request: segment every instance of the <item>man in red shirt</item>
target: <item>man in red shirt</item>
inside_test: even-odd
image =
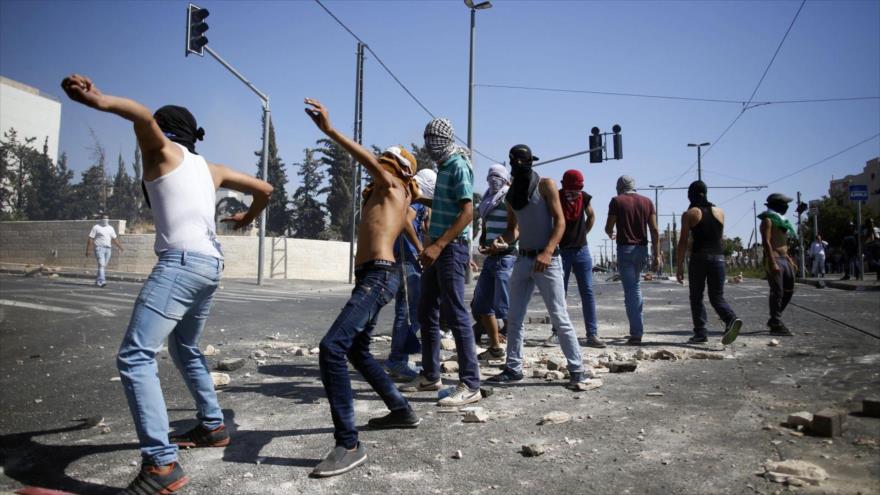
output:
[[[640,276],[646,264],[648,239],[646,229],[650,229],[652,248],[652,271],[659,271],[662,265],[659,249],[659,236],[656,213],[653,204],[650,199],[635,192],[635,181],[631,176],[623,175],[617,181],[617,196],[611,199],[605,231],[610,238],[617,240],[618,269],[624,290],[626,311],[630,327],[630,335],[626,343],[630,345],[641,345],[643,331],[642,308],[643,302],[640,287]]]

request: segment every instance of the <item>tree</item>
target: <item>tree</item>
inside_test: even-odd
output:
[[[722,240],[723,253],[725,256],[729,256],[735,252],[741,252],[743,249],[742,241],[740,237],[735,237],[732,239],[724,237]]]
[[[133,179],[127,174],[125,163],[120,153],[118,157],[118,167],[113,183],[112,195],[108,199],[108,208],[107,212],[113,219],[124,219],[129,222],[133,222],[138,216],[135,192]]]
[[[324,177],[323,173],[320,169],[321,163],[315,160],[311,149],[305,149],[305,159],[299,166],[298,174],[301,180],[301,185],[295,192],[293,198],[293,210],[291,220],[291,232],[294,237],[308,239],[317,239],[326,238],[326,207],[317,197],[327,192],[327,188],[323,187]]]
[[[150,217],[144,196],[144,193],[142,188],[143,172],[142,156],[137,142],[135,142],[135,148],[132,166],[134,174],[132,178],[131,189],[131,194],[135,207],[135,214],[132,221],[137,222]]]
[[[57,167],[48,155],[48,139],[45,140],[42,153],[35,153],[31,162],[29,174],[29,180],[25,190],[26,204],[24,211],[26,218],[30,220],[57,220],[67,218],[70,203],[72,172],[68,169],[66,154],[62,154]]]
[[[428,169],[434,169],[435,165],[433,160],[427,150],[425,146],[419,147],[416,143],[411,143],[411,149],[413,154],[417,161],[417,170]]]
[[[273,186],[273,193],[267,206],[267,214],[266,229],[269,234],[278,235],[284,235],[289,229],[291,220],[288,208],[288,197],[286,191],[287,176],[284,163],[278,155],[274,127],[270,119],[269,123],[268,162],[267,167],[268,177],[267,181]],[[259,157],[257,165],[258,170],[257,177],[263,180],[262,171],[262,150],[254,153]]]
[[[83,172],[80,183],[74,186],[72,217],[78,219],[92,218],[98,214],[107,212],[106,204],[107,194],[105,166],[106,152],[98,140],[96,135],[92,132],[94,142],[92,150],[92,158],[96,161],[93,165]]]
[[[857,218],[856,205],[846,201],[846,191],[842,191],[822,198],[819,203],[818,223],[819,233],[832,247],[839,247],[842,243],[844,237],[853,232],[850,224],[855,225]],[[812,221],[808,215],[802,219],[805,244],[813,239],[815,235],[813,231]],[[862,219],[875,218],[876,213],[864,204],[862,210]]]
[[[20,142],[17,131],[13,128],[4,133],[4,138],[0,143],[0,185],[0,211],[5,218],[12,219],[21,219],[25,217],[26,201],[26,186],[29,181],[30,171],[39,154],[34,148],[33,144],[36,138],[26,138]]]
[[[317,141],[318,148],[313,151],[321,155],[319,161],[327,170],[329,177],[329,190],[326,201],[326,208],[330,217],[330,228],[329,237],[349,242],[351,238],[351,226],[353,173],[356,165],[346,150],[330,139],[322,138]]]

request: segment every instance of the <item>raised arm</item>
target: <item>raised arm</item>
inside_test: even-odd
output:
[[[309,106],[304,110],[320,130],[350,153],[356,161],[364,165],[376,184],[380,186],[391,186],[393,182],[392,176],[380,166],[377,159],[370,151],[341,133],[332,126],[327,109],[317,100],[307,98],[303,101]]]
[[[252,195],[253,200],[247,212],[243,212],[221,220],[225,222],[234,222],[234,229],[240,229],[249,225],[267,205],[273,191],[272,185],[267,182],[236,171],[226,166],[208,163],[214,181],[215,189],[221,187]]]

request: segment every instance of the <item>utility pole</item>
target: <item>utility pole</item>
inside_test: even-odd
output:
[[[801,223],[801,212],[797,211],[798,232],[799,254],[799,269],[802,277],[805,275],[805,255],[804,250],[803,235]],[[801,201],[801,193],[799,190],[797,193],[797,204],[800,205]]]
[[[696,147],[698,152],[698,180],[702,180],[701,165],[701,148],[704,146],[708,146],[711,144],[708,142],[698,144],[690,143],[686,146],[691,147]]]
[[[862,248],[862,238],[861,236],[862,220],[861,208],[862,200],[857,200],[857,220],[856,229],[858,252],[858,280],[864,280],[864,268]]]
[[[351,183],[352,193],[352,200],[350,224],[349,275],[348,276],[349,283],[353,282],[355,250],[358,216],[360,208],[360,187],[361,183],[362,165],[354,160],[352,156],[352,179]],[[356,73],[356,86],[354,119],[353,138],[359,145],[362,141],[363,77],[364,44],[358,41],[357,48]]]
[[[756,201],[753,200],[753,212],[754,232],[755,236],[754,245],[754,252],[756,264],[762,260],[758,260],[758,254],[759,236],[757,219],[756,206]]]

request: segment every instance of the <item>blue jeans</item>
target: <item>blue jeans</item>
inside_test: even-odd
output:
[[[553,256],[550,264],[544,272],[534,272],[534,257],[519,256],[514,265],[510,280],[510,306],[507,343],[507,359],[506,366],[521,374],[523,361],[522,351],[524,336],[523,324],[528,309],[528,305],[536,286],[540,293],[550,316],[553,327],[557,329],[559,343],[567,362],[567,367],[570,372],[583,372],[582,358],[576,332],[571,323],[566,306],[562,264],[559,256]]]
[[[595,298],[592,285],[592,272],[593,264],[588,245],[580,248],[561,249],[564,277],[564,284],[566,295],[568,290],[570,274],[574,271],[581,300],[584,319],[588,337],[597,337],[598,331]]]
[[[475,288],[472,306],[473,313],[478,316],[493,315],[498,319],[507,321],[508,317],[509,301],[509,281],[516,258],[512,253],[508,255],[492,256],[486,257]]]
[[[421,344],[419,339],[418,304],[420,297],[420,290],[421,270],[419,266],[407,260],[403,265],[406,275],[406,291],[402,279],[395,297],[395,316],[393,324],[391,347],[388,361],[399,362],[405,362],[409,360],[409,354],[421,353]],[[409,323],[406,321],[409,316]]]
[[[438,380],[440,376],[440,316],[442,311],[444,321],[450,326],[455,340],[459,369],[459,380],[473,391],[480,387],[479,365],[476,354],[476,346],[469,312],[464,300],[464,290],[466,271],[469,260],[467,246],[457,243],[451,243],[445,247],[434,263],[423,271],[422,278],[421,298],[419,302],[419,318],[421,327],[423,376],[430,380]]]
[[[618,268],[624,291],[625,306],[630,328],[629,332],[632,337],[641,337],[644,331],[642,313],[643,303],[640,285],[640,278],[647,259],[647,246],[641,245],[618,245],[617,249],[618,259]]]
[[[409,404],[397,389],[394,383],[370,352],[369,345],[379,312],[396,294],[400,280],[397,268],[390,270],[378,268],[356,271],[356,283],[349,300],[320,343],[319,363],[322,382],[327,396],[335,429],[334,436],[336,445],[351,449],[357,446],[358,442],[351,385],[347,359],[379,395],[390,410],[395,411],[409,408]]]
[[[105,270],[111,258],[112,252],[112,247],[96,246],[94,248],[94,253],[97,263],[97,269],[96,284],[105,284]]]
[[[117,356],[117,365],[140,443],[141,453],[145,464],[164,465],[177,460],[177,446],[169,443],[169,422],[158,375],[156,356],[167,337],[169,354],[182,376],[197,405],[197,417],[203,426],[210,429],[223,425],[223,417],[206,360],[198,346],[223,269],[223,261],[214,257],[175,250],[162,252],[152,272],[137,297],[131,319]]]
[[[707,316],[703,300],[704,290],[708,284],[708,295],[710,303],[725,325],[736,319],[736,314],[724,298],[723,292],[726,275],[724,255],[712,255],[696,254],[691,256],[688,276],[691,312],[694,326],[694,333],[704,337],[707,333]]]

